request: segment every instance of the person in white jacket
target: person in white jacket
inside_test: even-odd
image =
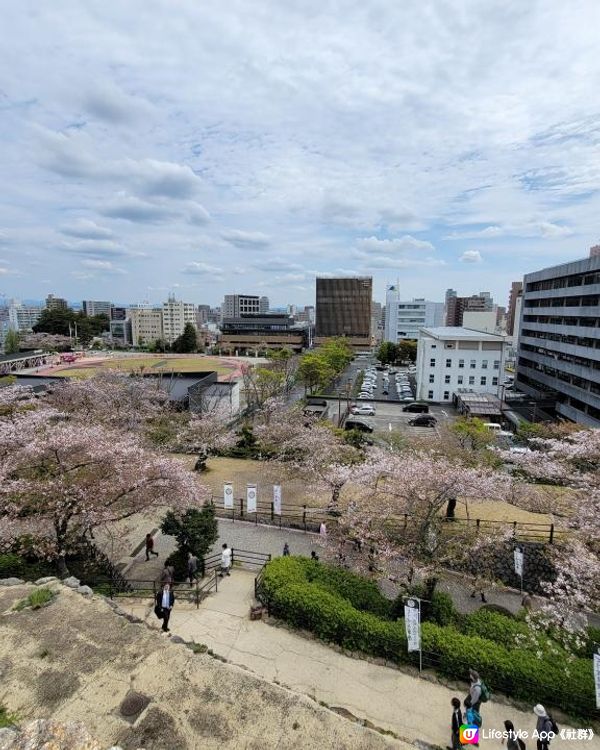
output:
[[[221,572],[219,576],[224,577],[225,575],[230,576],[230,570],[232,562],[232,551],[228,547],[226,543],[222,544],[221,563]]]

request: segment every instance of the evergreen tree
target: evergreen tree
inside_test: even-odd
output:
[[[5,354],[11,354],[18,353],[20,349],[20,339],[18,331],[12,330],[14,329],[9,329],[6,334],[4,341],[4,350]]]
[[[185,324],[183,333],[173,342],[173,351],[180,353],[189,353],[197,351],[197,333],[196,328],[192,323],[189,322]]]

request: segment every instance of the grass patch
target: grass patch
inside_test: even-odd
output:
[[[16,714],[10,714],[4,705],[0,703],[0,728],[7,728],[13,726],[17,722],[18,718]]]
[[[196,642],[192,643],[190,647],[192,651],[196,654],[207,653],[209,650],[207,645],[202,643],[194,643]]]
[[[48,604],[54,599],[55,595],[50,589],[44,588],[39,588],[31,593],[26,599],[21,600],[15,605],[14,610],[19,611],[29,607],[34,610],[39,609]]]

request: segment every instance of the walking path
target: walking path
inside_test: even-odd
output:
[[[430,681],[392,668],[345,656],[332,648],[282,627],[275,627],[262,621],[249,621],[249,609],[254,600],[254,574],[243,570],[234,570],[231,577],[219,580],[219,591],[203,601],[199,609],[182,602],[176,603],[170,623],[173,634],[202,643],[230,662],[247,668],[266,680],[278,683],[370,722],[378,728],[391,731],[409,742],[419,740],[445,747],[449,740],[450,699],[455,695],[462,699],[466,693],[466,684],[455,691]],[[505,718],[512,720],[516,728],[530,732],[528,747],[535,748],[535,742],[531,737],[536,718],[532,712],[523,712],[493,700],[483,706],[484,728],[502,730]],[[152,627],[161,627],[148,602],[124,600],[122,606],[133,613],[145,618]],[[480,739],[481,748],[500,749],[499,739]],[[583,747],[600,750],[600,740],[595,737]],[[553,750],[567,744],[557,738],[552,745]]]

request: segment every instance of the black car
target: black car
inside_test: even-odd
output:
[[[408,423],[411,426],[435,427],[437,423],[436,418],[432,415],[420,415],[409,420]]]
[[[374,428],[371,424],[366,421],[355,418],[347,419],[344,426],[344,430],[357,430],[361,432],[372,433]]]
[[[429,414],[429,408],[427,404],[423,403],[413,403],[403,407],[403,412],[418,413]]]

